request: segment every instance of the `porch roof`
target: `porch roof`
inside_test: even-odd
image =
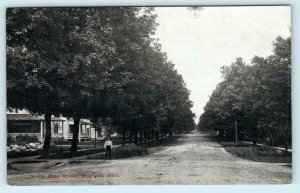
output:
[[[43,121],[45,120],[44,115],[37,115],[25,114],[21,114],[17,113],[19,114],[7,114],[7,120],[21,120],[25,121],[23,120],[38,121]],[[51,117],[51,120],[54,121],[65,121],[64,119],[55,117]]]

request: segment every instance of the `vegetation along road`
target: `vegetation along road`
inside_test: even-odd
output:
[[[193,131],[178,138],[176,142],[171,145],[163,147],[160,151],[146,156],[117,160],[87,160],[87,159],[64,163],[48,169],[49,170],[36,171],[33,173],[21,173],[9,171],[8,180],[10,184],[23,185],[40,185],[55,184],[59,185],[72,184],[136,184],[233,184],[270,184],[291,183],[292,175],[292,168],[282,163],[267,163],[250,161],[239,158],[225,151],[225,149],[217,143],[210,140],[207,135],[198,131]]]

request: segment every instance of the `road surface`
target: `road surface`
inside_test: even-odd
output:
[[[72,162],[68,161],[54,160],[49,162],[59,162],[56,166],[41,170],[36,170],[31,173],[24,173],[8,171],[8,183],[14,185],[93,185],[108,184],[141,185],[172,184],[284,184],[291,183],[292,177],[292,168],[279,163],[262,163],[242,159],[228,153],[220,145],[215,142],[210,141],[206,134],[201,133],[198,131],[193,131],[192,133],[184,135],[173,144],[162,148],[162,150],[152,154],[142,157],[134,157],[126,159],[114,160],[79,160]]]

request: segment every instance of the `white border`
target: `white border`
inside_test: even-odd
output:
[[[64,0],[22,0],[1,0],[0,5],[0,84],[1,91],[0,94],[0,161],[0,191],[6,193],[10,192],[19,193],[33,193],[38,192],[49,193],[66,191],[74,193],[80,193],[84,191],[109,193],[112,192],[126,192],[130,193],[151,192],[166,192],[179,193],[186,192],[191,193],[195,192],[232,193],[236,193],[240,192],[247,193],[253,192],[266,193],[295,193],[300,192],[300,175],[299,167],[300,159],[298,150],[299,150],[300,141],[296,141],[300,136],[300,119],[296,117],[300,117],[300,95],[299,91],[300,81],[300,54],[297,55],[300,44],[300,25],[299,21],[300,17],[300,1],[286,0],[256,0],[252,1],[242,0],[155,0],[102,0],[101,2],[94,0],[74,0],[70,1]],[[293,144],[293,183],[288,185],[171,185],[133,186],[115,185],[111,186],[107,185],[95,186],[11,186],[7,185],[6,174],[6,101],[6,70],[5,31],[6,7],[35,7],[40,6],[42,7],[59,6],[117,6],[120,5],[130,5],[141,6],[145,5],[158,6],[176,6],[199,5],[224,5],[228,6],[233,5],[292,5],[292,108]]]

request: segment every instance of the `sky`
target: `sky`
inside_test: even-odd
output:
[[[230,65],[238,57],[242,57],[247,64],[251,64],[251,59],[255,56],[267,57],[272,54],[273,47],[272,44],[277,36],[287,37],[290,36],[291,18],[291,11],[289,6],[248,6],[240,7],[237,6],[233,7],[204,7],[199,11],[192,11],[185,7],[156,7],[155,10],[158,25],[155,37],[162,46],[162,51],[166,52],[169,60],[173,62],[178,73],[182,75],[187,87],[191,91],[190,98],[193,103],[192,111],[196,114],[195,121],[198,122],[200,115],[204,112],[204,108],[217,84],[222,80],[220,68],[225,65]]]

